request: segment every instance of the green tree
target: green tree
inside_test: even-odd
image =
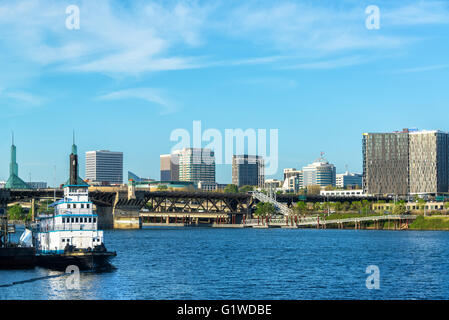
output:
[[[349,210],[351,206],[349,202],[347,201],[345,201],[342,205],[342,210],[346,212],[349,211]]]
[[[245,186],[240,187],[238,191],[241,193],[246,193],[254,190],[254,186],[247,185],[243,185]]]
[[[341,202],[336,202],[334,205],[335,211],[338,212],[342,210],[342,206]]]
[[[224,192],[227,193],[238,193],[238,187],[236,185],[232,184],[229,184],[225,187]]]
[[[301,214],[305,214],[308,210],[307,204],[303,201],[299,201],[294,208],[294,211],[297,213]]]
[[[8,217],[8,219],[15,220],[24,220],[25,218],[24,210],[20,204],[16,204],[14,205],[8,209],[7,213]]]
[[[396,215],[402,215],[406,213],[406,207],[404,203],[398,203],[394,206],[393,210],[393,214]]]
[[[262,218],[269,216],[275,213],[276,211],[276,210],[273,204],[269,203],[259,202],[258,204],[257,202],[256,208],[255,215]]]

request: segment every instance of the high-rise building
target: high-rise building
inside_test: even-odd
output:
[[[233,155],[232,170],[232,183],[240,187],[246,185],[252,186],[263,187],[265,179],[264,168],[264,161],[261,156],[251,155]]]
[[[163,181],[179,181],[179,151],[176,151],[171,154],[160,155],[160,180]]]
[[[288,169],[284,169],[284,179],[282,187],[283,190],[290,192],[297,192],[302,188],[304,187],[303,176],[303,171],[299,170],[297,170],[294,168],[286,168]]]
[[[405,195],[409,193],[409,140],[408,129],[401,132],[385,133],[365,133],[363,136],[362,149],[363,147],[363,183],[365,192],[369,194],[388,194]]]
[[[214,152],[209,149],[199,148],[185,148],[177,152],[179,159],[179,181],[184,181],[193,182],[197,185],[199,181],[208,182],[215,182],[215,159]]]
[[[363,183],[363,175],[358,173],[351,173],[348,171],[344,173],[336,175],[336,187],[340,188],[355,187],[362,187]]]
[[[420,131],[418,132],[409,132],[409,172],[410,194],[428,194],[448,192],[449,186],[449,137],[448,133],[440,131]]]
[[[369,194],[393,194],[397,195],[418,194],[432,194],[448,192],[449,184],[449,138],[448,133],[440,131],[421,131],[405,129],[401,132],[385,133],[363,133],[363,141],[364,191]]]
[[[106,150],[99,150],[97,151],[90,151],[86,152],[86,179],[92,182],[100,183],[113,184],[123,184],[123,152],[114,152]]]
[[[331,185],[331,186],[335,186],[336,182],[336,170],[335,166],[321,157],[311,164],[307,166],[303,167],[303,186],[305,187],[309,186],[316,185],[323,187]]]

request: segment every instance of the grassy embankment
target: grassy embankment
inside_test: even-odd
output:
[[[449,231],[449,216],[418,216],[416,220],[411,224],[409,225],[409,229],[412,230],[445,230]]]

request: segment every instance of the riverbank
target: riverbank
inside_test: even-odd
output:
[[[447,216],[418,216],[416,220],[412,223],[409,225],[409,229],[412,230],[422,230],[445,231],[449,231],[449,217]]]

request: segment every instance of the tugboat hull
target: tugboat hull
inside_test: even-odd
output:
[[[117,255],[115,252],[72,252],[74,253],[50,254],[41,254],[36,256],[36,262],[37,266],[43,267],[56,270],[65,271],[67,267],[73,265],[77,266],[81,270],[97,270],[106,269],[111,267],[110,260]]]
[[[35,248],[29,247],[2,247],[0,250],[0,269],[21,269],[34,268],[36,263],[35,254]]]

